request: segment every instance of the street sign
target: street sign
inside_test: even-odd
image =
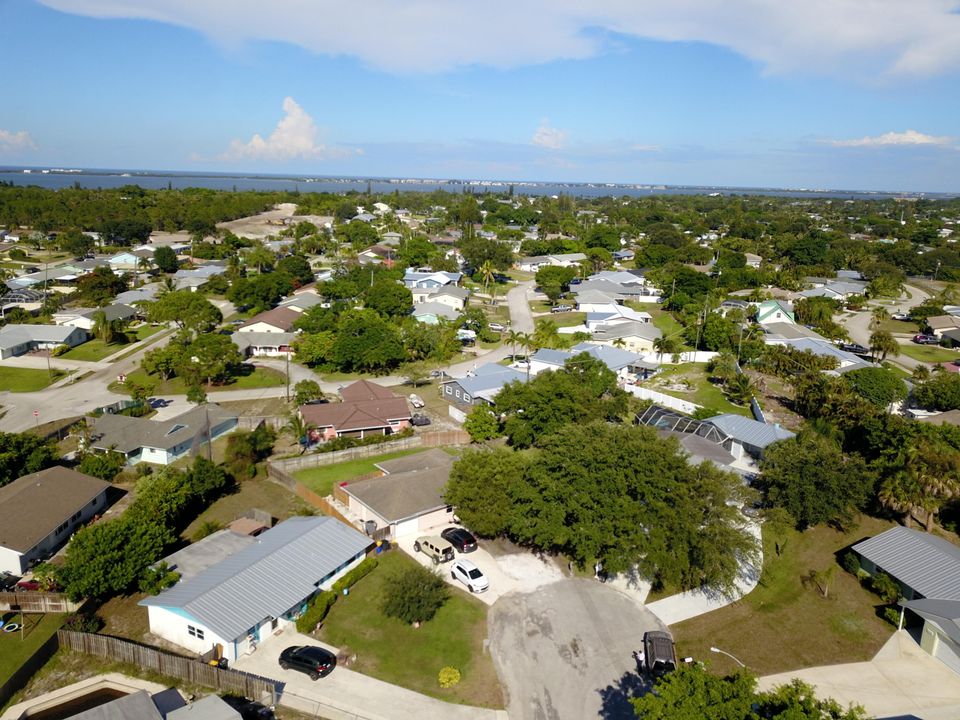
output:
[[[118,377],[118,383],[123,384],[124,384],[126,379],[126,375],[124,374],[119,374]]]
[[[35,417],[39,417],[39,410],[35,410],[34,409],[33,414]]]

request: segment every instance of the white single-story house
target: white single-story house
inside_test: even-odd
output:
[[[96,515],[103,513],[107,506],[107,494],[110,484],[96,478],[59,466],[55,466],[42,471],[23,476],[0,488],[0,571],[20,575],[38,561],[48,558],[67,542],[73,533]]]
[[[238,424],[237,416],[212,403],[197,406],[170,420],[159,421],[114,414],[105,414],[94,419],[90,448],[99,452],[115,451],[126,456],[128,464],[133,465],[144,462],[167,465],[236,429]]]
[[[230,337],[244,358],[259,357],[286,358],[288,354],[293,353],[293,342],[297,337],[296,333],[254,332],[234,332]]]
[[[301,312],[287,307],[279,307],[257,314],[248,320],[237,329],[239,333],[288,333],[292,331],[294,323],[300,318]]]
[[[372,543],[368,537],[336,519],[325,517],[292,517],[256,537],[253,542],[155,596],[144,599],[139,604],[147,608],[151,632],[197,655],[202,655],[217,647],[229,661],[250,653],[274,633],[294,623],[319,591],[329,590],[336,581],[363,560]]]
[[[655,352],[653,342],[662,336],[661,330],[651,323],[630,321],[608,325],[601,325],[594,330],[589,342],[602,344],[617,347],[622,345],[621,349],[640,354],[649,354]]]
[[[62,311],[53,315],[53,319],[56,324],[68,327],[76,327],[91,332],[96,322],[96,314],[103,311],[107,322],[121,321],[126,322],[133,320],[138,314],[137,309],[125,304],[113,304],[100,308],[79,308],[74,310]]]
[[[431,301],[420,303],[414,306],[411,316],[419,322],[433,325],[438,324],[441,320],[454,321],[459,316],[459,312],[445,304]]]
[[[760,458],[767,446],[775,442],[795,437],[795,433],[785,429],[779,425],[762,422],[736,414],[723,414],[707,418],[702,422],[714,426],[732,442],[726,447],[737,459],[742,458],[744,454],[748,454],[756,458]]]
[[[562,369],[569,360],[582,353],[602,362],[622,380],[627,378],[642,359],[639,354],[607,345],[588,342],[584,342],[572,347],[569,351],[549,349],[539,349],[530,359],[530,371],[532,376],[544,371]]]
[[[452,522],[453,508],[444,500],[443,496],[454,458],[439,448],[379,463],[375,466],[383,472],[383,476],[340,486],[348,499],[348,507],[363,523],[374,522],[376,530],[390,527],[390,539],[423,534]]]
[[[960,673],[960,548],[942,537],[910,528],[897,526],[855,545],[851,549],[860,556],[860,568],[871,575],[883,571],[899,584],[902,594],[900,605],[904,608],[900,623],[909,626],[920,626],[920,644],[923,649],[955,671]]]
[[[437,272],[427,269],[416,270],[412,268],[407,268],[404,275],[403,280],[404,285],[409,288],[419,288],[435,290],[442,286],[451,285],[458,286],[463,274],[457,272],[449,272],[441,271]]]
[[[450,285],[446,285],[436,289],[430,288],[411,288],[413,302],[415,305],[428,302],[434,302],[446,305],[452,309],[458,312],[462,311],[469,296],[469,290],[459,287]]]
[[[564,254],[554,254],[543,256],[537,256],[522,258],[517,261],[516,266],[519,270],[526,272],[536,272],[539,268],[547,266],[562,267],[575,267],[581,262],[586,260],[587,256],[583,253],[568,253]]]
[[[87,331],[81,328],[54,325],[10,324],[0,328],[0,360],[21,355],[38,350],[49,350],[61,345],[73,347],[81,344],[89,339]]]
[[[778,300],[768,300],[763,302],[758,306],[755,317],[757,323],[763,326],[773,323],[796,323],[793,308]]]

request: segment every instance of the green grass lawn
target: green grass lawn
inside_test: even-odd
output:
[[[686,363],[679,365],[665,366],[655,377],[641,384],[659,392],[689,401],[721,414],[730,413],[752,416],[749,407],[736,405],[728,400],[720,387],[710,382],[707,377],[706,364],[700,363]],[[688,391],[677,390],[663,386],[672,382],[677,382],[686,380],[692,388]]]
[[[891,522],[862,516],[857,526],[844,533],[825,527],[815,527],[801,534],[791,529],[783,538],[776,538],[768,526],[764,526],[764,567],[759,586],[737,603],[670,627],[678,643],[678,656],[692,656],[720,674],[737,670],[732,660],[708,651],[711,646],[719,647],[739,658],[752,672],[763,675],[806,667],[869,660],[894,632],[894,627],[876,615],[880,599],[862,587],[854,577],[838,566],[834,553],[864,538],[884,531],[892,526]],[[812,570],[823,571],[835,567],[826,599],[817,588],[802,580]]]
[[[644,304],[632,302],[628,302],[627,305],[639,311],[648,312],[652,317],[652,321],[655,326],[660,329],[664,336],[673,336],[683,345],[680,334],[683,330],[683,326],[668,312],[661,309],[658,305],[652,304]]]
[[[41,390],[65,375],[63,371],[54,369],[51,374],[44,369],[21,368],[7,367],[0,366],[0,391],[7,390],[14,392],[32,392]]]
[[[209,386],[205,388],[206,392],[211,393],[222,391],[245,389],[252,389],[283,386],[286,382],[284,373],[270,368],[257,367],[247,374],[238,376],[225,385]],[[184,381],[177,376],[163,381],[159,377],[149,375],[140,368],[128,374],[127,379],[138,383],[154,383],[155,387],[152,394],[157,395],[185,394],[187,390]],[[109,389],[115,392],[129,393],[129,387],[115,382],[110,384]],[[249,368],[253,366],[243,366]]]
[[[315,467],[294,472],[294,477],[314,492],[323,497],[332,493],[334,485],[351,480],[357,477],[370,474],[377,470],[374,464],[402,457],[423,451],[423,448],[415,448],[329,465]]]
[[[925,345],[920,345],[913,343],[904,343],[900,345],[901,354],[919,361],[926,362],[936,363],[953,361],[960,358],[960,354],[956,351],[937,346]]]
[[[447,701],[479,706],[503,708],[503,698],[490,655],[483,650],[483,641],[487,634],[485,605],[465,592],[456,589],[434,618],[417,628],[382,614],[380,607],[384,593],[389,592],[391,575],[416,562],[397,549],[380,556],[380,567],[355,585],[348,596],[339,598],[324,622],[320,639],[357,655],[353,669],[388,682]],[[462,673],[461,683],[444,690],[438,683],[438,672],[445,666],[455,667]]]
[[[879,329],[896,334],[909,334],[914,335],[920,333],[920,327],[917,323],[911,322],[893,320],[888,318],[881,322]]]
[[[112,342],[108,344],[99,339],[93,339],[71,349],[59,357],[66,359],[95,362],[120,352],[123,348],[148,338],[162,330],[162,326],[143,325],[127,332],[130,342],[126,343],[118,342]]]
[[[59,629],[63,619],[63,615],[57,614],[47,614],[41,615],[27,614],[22,641],[20,632],[10,633],[0,633],[0,685],[7,681],[14,672],[51,636]],[[1,612],[7,621],[21,622],[20,615],[9,612]]]
[[[562,313],[551,314],[548,318],[539,318],[542,319],[549,319],[556,323],[557,327],[569,327],[581,325],[585,322],[587,313],[583,312],[566,312]]]

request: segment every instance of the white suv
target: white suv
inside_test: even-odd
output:
[[[451,574],[452,578],[461,582],[473,593],[480,593],[489,589],[489,582],[485,575],[470,561],[462,559],[456,561],[451,567]]]

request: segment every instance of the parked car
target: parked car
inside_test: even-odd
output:
[[[499,323],[489,323],[488,326],[489,329],[496,332],[502,332],[506,330],[506,328],[503,324]]]
[[[923,345],[939,345],[939,340],[936,336],[924,334],[918,334],[913,337],[912,340],[915,343]]]
[[[439,537],[427,536],[423,536],[416,540],[413,547],[416,552],[422,552],[432,559],[434,564],[438,564],[454,560],[454,548],[448,541]]]
[[[860,355],[865,355],[870,353],[870,350],[866,347],[857,343],[841,343],[840,349],[847,352]]]
[[[451,574],[452,578],[462,583],[473,593],[479,593],[484,592],[489,589],[489,582],[487,578],[480,569],[468,560],[461,559],[456,561],[451,568]]]
[[[674,642],[670,633],[665,631],[646,631],[643,638],[644,656],[647,672],[654,677],[659,677],[676,669],[677,662]]]
[[[280,667],[285,670],[291,669],[307,674],[312,680],[316,680],[327,675],[332,672],[336,664],[336,657],[325,649],[315,646],[291,646],[282,651],[279,660]]]
[[[414,413],[411,418],[411,424],[414,426],[426,426],[431,424],[430,418],[420,413]]]
[[[12,591],[16,586],[20,578],[5,571],[0,573],[0,592]]]
[[[415,394],[411,394],[409,397],[409,401],[414,408],[420,408],[424,407],[425,403],[419,395]]]
[[[21,590],[26,591],[40,591],[40,583],[35,580],[21,580],[16,583],[15,589],[19,591]]]
[[[562,304],[552,307],[550,311],[552,313],[560,313],[569,312],[573,310],[573,306]]]
[[[451,543],[459,553],[466,553],[475,551],[477,548],[476,538],[466,529],[459,527],[449,527],[441,532],[441,537]]]
[[[908,322],[911,320],[911,316],[907,313],[896,313],[890,316],[894,320],[904,322]]]

